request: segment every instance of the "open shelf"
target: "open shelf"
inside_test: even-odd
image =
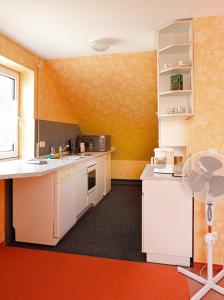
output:
[[[187,53],[190,49],[192,45],[190,44],[192,43],[182,43],[180,44],[172,44],[159,50],[159,54],[170,54],[183,53]]]
[[[182,147],[186,148],[189,142],[188,139],[188,133],[190,124],[187,120],[194,116],[194,98],[193,63],[193,25],[192,19],[183,19],[171,22],[159,30],[158,34],[157,53],[158,63],[157,67],[158,77],[158,111],[157,115],[159,126],[159,146],[163,146]],[[172,84],[172,75],[177,75],[182,74],[182,90],[171,90]],[[168,112],[173,112],[177,111],[186,111],[182,114],[168,114]],[[181,61],[186,64],[181,65]]]
[[[165,114],[163,115],[158,115],[158,118],[161,120],[170,120],[168,119],[172,120],[176,119],[177,120],[186,120],[192,117],[194,115],[192,114]]]
[[[192,21],[191,17],[190,19],[177,20],[168,24],[160,29],[159,32],[161,34],[169,34],[174,32],[177,33],[181,32],[185,32],[189,31],[190,23]]]
[[[174,91],[168,91],[160,93],[160,96],[176,96],[180,95],[178,96],[185,95],[190,95],[192,91],[190,90],[176,90]]]
[[[160,70],[159,74],[162,75],[170,75],[179,73],[183,74],[190,73],[192,68],[191,65],[186,65],[188,66],[178,66],[170,68],[164,70]]]

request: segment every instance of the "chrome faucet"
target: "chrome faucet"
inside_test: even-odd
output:
[[[64,153],[66,149],[69,148],[69,144],[68,146],[67,144],[63,146],[59,146],[59,157],[63,157],[63,151]]]

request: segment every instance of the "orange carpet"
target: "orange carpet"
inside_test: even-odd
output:
[[[0,246],[0,300],[7,300],[74,300],[160,300],[185,300],[189,299],[188,287],[186,279],[178,273],[174,267],[107,259],[43,251],[16,248]]]

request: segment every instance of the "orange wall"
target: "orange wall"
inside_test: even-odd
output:
[[[0,55],[10,60],[15,62],[20,65],[34,71],[35,83],[35,89],[34,93],[35,101],[35,116],[42,119],[59,121],[68,122],[74,122],[76,121],[73,108],[70,103],[67,99],[63,93],[62,95],[60,84],[56,76],[52,73],[52,69],[48,66],[47,62],[42,68],[42,72],[38,73],[38,65],[41,61],[41,58],[33,54],[5,36],[0,33]]]
[[[0,51],[0,55],[1,55],[21,65],[34,71],[37,69],[37,65],[39,61],[39,58],[13,41],[1,34],[0,35],[0,46],[1,44]]]
[[[44,61],[40,72],[39,73],[39,104],[36,108],[36,116],[39,116],[39,119],[46,120],[65,122],[72,123],[77,123],[77,119],[75,113],[75,108],[67,96],[66,89],[64,90],[61,84],[60,79],[54,71],[51,66],[48,62]]]
[[[104,133],[112,135],[112,145],[117,149],[112,158],[112,177],[117,178],[138,179],[143,168],[153,153],[153,149],[157,144],[157,120],[156,115],[157,105],[156,88],[157,90],[156,75],[156,51],[152,52],[121,54],[64,59],[49,60],[47,63],[60,81],[63,95],[72,102],[78,122],[85,133],[96,134]]]
[[[224,16],[218,17],[208,17],[196,18],[194,21],[194,68],[195,72],[194,76],[195,100],[195,115],[192,121],[192,139],[193,153],[211,148],[216,148],[220,151],[224,152],[224,68]],[[205,261],[206,255],[205,250],[204,235],[206,228],[204,213],[204,206],[196,201],[195,208],[195,261]],[[217,204],[215,215],[215,223],[214,230],[218,232],[218,240],[215,246],[215,263],[222,263],[223,252],[224,212],[224,203]]]

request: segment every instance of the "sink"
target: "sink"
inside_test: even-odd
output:
[[[58,157],[53,159],[49,159],[49,160],[53,160],[57,159],[56,160],[60,159],[65,160],[77,160],[85,158],[94,155],[91,153],[84,153],[80,155],[66,155],[62,157]]]

